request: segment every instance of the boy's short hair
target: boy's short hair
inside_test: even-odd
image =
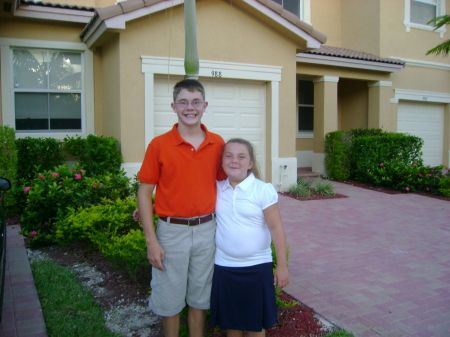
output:
[[[205,100],[205,90],[203,86],[198,80],[190,79],[185,79],[176,83],[173,89],[173,102],[176,102],[176,99],[178,95],[182,89],[185,89],[191,92],[198,91],[202,94],[203,100]]]

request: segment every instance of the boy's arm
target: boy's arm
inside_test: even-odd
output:
[[[286,239],[284,229],[282,224],[279,210],[278,203],[276,203],[263,210],[266,222],[271,234],[272,239],[274,243],[277,259],[277,267],[275,271],[274,280],[274,284],[281,288],[285,287],[289,282],[289,274],[287,266],[286,255]]]
[[[164,258],[164,251],[157,240],[154,228],[153,219],[153,215],[152,196],[155,185],[142,182],[140,182],[138,193],[138,202],[139,214],[140,220],[142,224],[145,236],[147,247],[147,256],[149,261],[152,266],[163,271],[165,270],[162,261]]]

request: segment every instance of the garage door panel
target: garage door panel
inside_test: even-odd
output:
[[[398,132],[405,133],[420,137],[424,140],[424,144],[422,148],[424,164],[427,165],[434,166],[441,165],[443,160],[444,114],[444,109],[443,105],[426,103],[412,102],[400,102],[398,108]]]

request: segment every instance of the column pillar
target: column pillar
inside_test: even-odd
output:
[[[338,85],[339,77],[331,76],[324,76],[314,80],[314,137],[312,163],[312,171],[326,175],[324,160],[325,156],[325,135],[329,132],[338,130]]]
[[[391,131],[396,132],[393,128],[391,109],[391,98],[393,98],[392,82],[386,81],[381,81],[377,82],[368,83],[368,128],[380,128],[386,131]]]

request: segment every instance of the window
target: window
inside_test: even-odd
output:
[[[433,31],[436,24],[428,24],[428,22],[434,18],[445,14],[445,0],[405,0],[405,15],[404,24],[406,27],[406,31],[410,33],[410,28],[422,29],[424,30]],[[445,27],[440,27],[442,28],[436,30],[436,32],[440,33],[442,39],[445,32]]]
[[[82,90],[82,54],[78,52],[61,51],[37,49],[13,49],[13,84],[15,115],[15,127],[17,131],[30,130],[40,130],[44,131],[53,130],[72,130],[81,131]]]
[[[2,118],[2,124],[15,128],[17,137],[51,137],[57,139],[62,139],[68,135],[75,134],[83,137],[94,133],[94,92],[93,53],[84,43],[25,39],[5,38],[0,38],[0,67]]]
[[[299,136],[302,137],[308,136],[312,136],[313,129],[314,125],[314,85],[312,81],[300,80],[298,82],[298,125],[297,127]]]
[[[436,0],[421,1],[419,0],[411,0],[410,17],[410,22],[426,25],[431,20],[437,16],[437,5]]]
[[[273,0],[277,3],[283,6],[284,9],[296,15],[300,18],[302,18],[301,13],[301,8],[300,4],[301,0]]]

